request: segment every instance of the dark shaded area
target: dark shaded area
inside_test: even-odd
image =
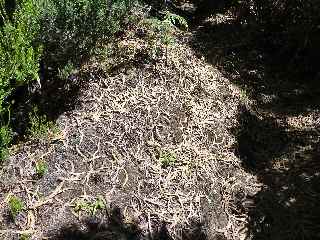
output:
[[[214,65],[231,81],[241,89],[241,96],[246,104],[239,109],[238,120],[240,124],[239,128],[233,129],[237,142],[235,150],[243,162],[243,167],[248,171],[256,175],[264,185],[263,189],[252,199],[253,205],[244,210],[249,213],[249,223],[248,227],[253,239],[320,239],[320,121],[320,77],[318,59],[320,55],[320,33],[318,28],[319,16],[314,11],[320,8],[320,3],[313,1],[273,1],[253,1],[249,13],[242,10],[228,9],[228,19],[205,21],[206,17],[221,12],[219,7],[208,13],[204,11],[204,15],[193,29],[194,37],[191,44],[199,55],[205,57],[208,62]],[[249,6],[250,1],[242,1]]]
[[[65,226],[48,239],[55,240],[152,240],[172,240],[173,238],[169,234],[165,223],[152,221],[152,232],[143,232],[138,226],[138,222],[127,224],[129,223],[124,223],[124,218],[119,208],[113,208],[110,212],[106,212],[106,217],[102,219],[92,217],[85,220],[82,227],[78,225]],[[181,237],[185,240],[206,240],[207,238],[203,232],[200,225],[195,225],[195,229],[182,230]]]
[[[76,225],[66,226],[59,230],[60,231],[49,239],[56,240],[89,240],[115,239],[126,239],[135,240],[140,239],[141,232],[135,224],[124,224],[123,219],[120,209],[116,208],[111,211],[109,216],[108,214],[106,219],[100,219],[93,217],[89,218],[84,221],[84,226],[80,230],[80,226]],[[85,230],[82,229],[85,228]]]
[[[199,1],[192,1],[196,9],[195,10],[194,15],[192,19],[192,24],[196,26],[206,19],[206,18],[216,14],[220,14],[224,13],[229,10],[238,5],[237,1],[227,0],[219,0],[215,1],[207,0],[203,0]]]
[[[279,124],[275,118],[269,117],[261,117],[255,112],[245,106],[241,106],[239,110],[238,120],[240,125],[240,129],[234,129],[234,133],[237,137],[237,153],[243,161],[243,166],[250,171],[257,172],[262,172],[272,167],[272,159],[281,158],[286,151],[288,151],[290,143],[293,140],[286,130],[287,128]]]
[[[4,9],[6,12],[7,16],[6,16],[11,22],[13,18],[13,14],[16,7],[16,0],[5,0],[4,3]],[[1,16],[0,18],[0,26],[1,28],[4,24],[4,20]]]
[[[152,7],[151,11],[151,15],[159,17],[163,11],[167,10],[185,18],[188,22],[191,28],[198,25],[208,17],[214,14],[225,13],[226,11],[231,9],[237,16],[243,17],[248,11],[245,4],[241,3],[244,1],[224,0],[168,0],[164,1],[150,0],[144,0],[144,2]]]
[[[12,99],[11,107],[13,110],[11,114],[11,120],[10,124],[12,127],[14,134],[14,141],[24,140],[24,136],[29,125],[29,113],[33,112],[34,107],[37,107],[39,116],[46,115],[48,120],[53,121],[57,119],[64,112],[72,110],[76,105],[79,93],[79,90],[87,86],[90,80],[90,76],[85,72],[75,74],[71,74],[67,79],[60,79],[53,74],[45,75],[47,77],[42,81],[41,90],[37,82],[30,83],[28,86],[20,87],[11,95],[9,101]]]
[[[230,22],[225,22],[218,24],[205,23],[197,30],[193,45],[200,55],[205,55],[208,61],[218,67],[226,76],[243,89],[250,98],[256,101],[260,108],[274,112],[293,115],[318,108],[320,103],[320,85],[318,68],[316,67],[317,59],[312,56],[304,61],[307,55],[278,46],[273,45],[273,41],[277,41],[260,29],[254,28],[244,24],[240,25]],[[306,60],[313,61],[314,66],[306,64]],[[318,48],[313,50],[317,52]]]
[[[16,0],[5,0],[4,3],[4,5],[8,18],[12,21],[14,11],[16,7]],[[2,25],[1,23],[0,26]]]
[[[259,179],[264,185],[263,189],[254,197],[254,206],[249,209],[249,231],[253,235],[253,239],[320,239],[320,208],[319,204],[320,198],[320,126],[315,129],[302,130],[289,127],[279,123],[279,119],[270,117],[262,117],[244,107],[239,113],[240,129],[236,129],[237,144],[236,148],[239,156],[243,161],[243,166],[249,171],[257,175]]]

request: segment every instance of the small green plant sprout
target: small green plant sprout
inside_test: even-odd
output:
[[[57,125],[53,122],[52,121],[48,121],[46,116],[44,115],[40,115],[37,107],[34,107],[32,112],[30,113],[29,114],[29,127],[27,130],[27,132],[31,139],[36,140],[34,139],[39,140],[47,138],[51,138],[55,136],[59,133],[59,129]]]
[[[58,77],[63,80],[65,80],[69,78],[70,76],[76,72],[76,69],[74,65],[70,60],[67,64],[60,69],[58,69]]]
[[[94,216],[97,212],[98,210],[102,210],[106,209],[106,204],[103,198],[102,197],[98,197],[94,202],[83,199],[77,201],[73,207],[74,211],[77,213],[81,212],[79,211],[84,211]]]
[[[37,162],[36,161],[35,168],[37,176],[41,178],[42,177],[46,174],[48,170],[48,166],[46,162],[41,160]]]
[[[22,199],[13,195],[10,195],[8,198],[8,202],[7,202],[9,206],[10,213],[13,218],[14,219],[15,219],[17,215],[25,209],[25,205]]]
[[[24,233],[20,235],[19,240],[30,240],[31,239],[31,235],[29,234]]]
[[[171,13],[168,11],[166,11],[164,19],[164,22],[168,22],[177,27],[183,30],[188,30],[188,21],[187,23],[186,19],[179,15]]]
[[[159,159],[162,167],[166,167],[173,166],[177,161],[177,159],[175,153],[174,153],[170,151],[162,151],[161,150]]]

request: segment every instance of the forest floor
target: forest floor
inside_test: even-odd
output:
[[[175,43],[168,46],[160,45],[156,57],[150,57],[150,44],[140,27],[136,26],[119,36],[118,43],[105,47],[105,54],[89,59],[70,80],[82,84],[77,94],[71,96],[73,104],[72,109],[60,114],[57,121],[60,131],[45,138],[21,143],[11,148],[11,155],[0,172],[0,235],[2,239],[19,239],[20,234],[30,234],[31,239],[153,239],[261,239],[262,233],[266,239],[278,232],[279,239],[298,239],[305,234],[316,237],[315,233],[319,226],[317,213],[319,170],[317,160],[319,156],[319,112],[314,106],[295,114],[281,113],[265,106],[275,106],[272,102],[276,99],[278,108],[282,106],[278,96],[290,98],[290,88],[278,95],[262,92],[255,95],[247,87],[253,74],[259,81],[259,69],[245,69],[252,74],[244,77],[234,66],[234,74],[227,74],[219,65],[227,50],[231,57],[235,48],[242,48],[245,43],[230,43],[224,40],[214,38],[219,31],[216,20],[188,32],[175,32]],[[8,199],[13,195],[21,197],[26,207],[13,219],[9,212]],[[48,166],[48,172],[41,177],[37,176],[35,164],[44,161]],[[245,89],[239,84],[240,79],[249,81]],[[257,51],[245,49],[250,55],[260,55]],[[228,39],[240,41],[237,36]],[[292,236],[289,229],[296,229]],[[207,27],[215,28],[213,33]],[[286,223],[277,224],[286,219]],[[285,109],[291,110],[286,104]]]

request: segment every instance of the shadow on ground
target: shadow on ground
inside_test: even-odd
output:
[[[320,239],[320,209],[319,205],[320,197],[320,128],[304,130],[290,128],[289,126],[281,126],[276,118],[260,117],[244,107],[239,112],[240,129],[236,129],[236,135],[237,143],[236,150],[243,163],[244,168],[256,175],[264,185],[262,189],[254,198],[254,206],[248,209],[249,215],[249,231],[253,235],[253,239]]]
[[[257,176],[264,186],[260,192],[255,195],[252,206],[247,209],[249,216],[249,231],[253,239],[277,239],[281,240],[304,239],[320,239],[320,114],[320,77],[319,70],[316,66],[317,56],[320,48],[319,44],[303,48],[297,48],[297,43],[284,41],[277,33],[268,34],[261,26],[227,20],[221,21],[202,21],[194,30],[194,36],[191,43],[199,57],[204,56],[208,62],[214,65],[234,84],[240,88],[241,96],[246,103],[239,108],[238,120],[240,124],[239,128],[232,130],[236,137],[237,144],[234,149],[242,161],[244,168]],[[282,41],[292,45],[281,46],[278,41]]]
[[[200,23],[209,16],[213,14],[223,13],[229,8],[234,5],[234,1],[230,0],[214,0],[216,1],[208,0],[189,0],[185,1],[175,0],[168,1],[148,0],[144,0],[145,3],[152,7],[150,13],[152,16],[161,17],[167,10],[176,14],[184,18],[188,21],[190,26],[192,26]]]
[[[306,49],[302,51],[287,48],[282,48],[276,45],[277,40],[276,36],[264,33],[263,29],[256,28],[243,24],[233,23],[232,21],[218,24],[205,23],[196,30],[194,40],[192,44],[198,53],[205,56],[209,62],[218,67],[232,82],[241,87],[246,95],[257,102],[258,106],[262,109],[288,115],[293,115],[319,108],[320,102],[320,78],[319,71],[315,64],[317,60],[316,56],[320,51],[320,45],[315,49]]]
[[[124,218],[119,208],[113,208],[110,213],[107,213],[105,219],[99,219],[94,217],[84,220],[82,228],[78,225],[65,226],[48,239],[55,240],[152,240],[173,240],[168,231],[165,223],[156,223],[151,221],[152,226],[148,227],[153,230],[149,232],[144,232],[138,227],[138,223],[131,223],[129,224],[124,222]],[[182,230],[181,235],[182,239],[187,240],[205,240],[207,239],[200,226],[196,225],[194,229]]]

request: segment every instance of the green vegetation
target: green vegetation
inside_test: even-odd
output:
[[[48,121],[47,117],[44,115],[40,115],[40,114],[37,107],[34,107],[32,112],[30,113],[29,114],[29,127],[27,130],[28,135],[31,139],[38,140],[45,139],[49,137],[49,135],[55,135],[59,132],[59,128],[58,127],[54,122],[50,121]]]
[[[160,154],[160,155],[159,159],[162,166],[163,167],[167,167],[172,166],[177,162],[177,158],[175,154],[176,153],[174,153],[170,151],[162,151]]]
[[[31,239],[31,235],[29,234],[21,234],[19,238],[19,240],[30,240]]]
[[[104,200],[102,199],[104,198],[99,197],[93,202],[92,202],[85,200],[82,199],[76,202],[76,203],[73,207],[75,212],[77,212],[84,211],[92,215],[94,215],[96,214],[98,210],[102,210],[106,209],[106,205]]]
[[[178,15],[167,12],[166,12],[165,16],[161,19],[155,18],[148,18],[143,21],[143,25],[145,25],[149,31],[148,33],[148,37],[150,41],[155,42],[152,44],[155,44],[159,39],[161,43],[167,45],[173,44],[174,40],[173,36],[175,29],[175,27],[179,27],[185,30],[189,29],[188,28],[188,24],[186,20],[182,17]]]
[[[174,44],[174,37],[175,31],[179,28],[186,30],[188,29],[188,24],[186,20],[182,17],[178,15],[166,11],[164,17],[160,18],[155,18],[155,17],[143,19],[142,25],[145,29],[147,33],[147,39],[149,46],[149,54],[152,58],[156,58],[161,51],[161,45],[165,45],[166,51],[166,60],[167,56],[168,47]]]
[[[39,40],[45,45],[45,57],[47,63],[59,69],[59,75],[65,79],[66,73],[70,73],[69,70],[78,66],[82,60],[95,52],[98,45],[110,39],[114,34],[120,30],[126,16],[135,2],[131,0],[118,0],[114,1],[96,0],[69,0],[63,1],[47,0],[42,7],[41,35],[39,35]]]
[[[157,34],[168,34],[171,29],[171,24],[169,24],[157,18],[146,18],[148,19],[144,19],[143,24],[149,31],[148,34],[148,38],[156,39]]]
[[[46,174],[48,170],[48,166],[46,162],[44,161],[38,161],[37,163],[36,161],[35,170],[36,168],[36,173],[38,177],[42,177]]]
[[[129,16],[128,13],[136,1],[130,0],[118,0],[114,1],[96,0],[70,0],[64,1],[44,0],[40,1],[30,0],[24,0],[12,1],[12,6],[8,9],[7,1],[0,0],[0,129],[0,161],[4,160],[8,154],[7,148],[11,141],[10,118],[10,110],[11,102],[7,101],[18,88],[26,85],[35,80],[40,83],[39,71],[40,67],[40,59],[56,73],[57,78],[66,80],[76,69],[84,58],[91,54],[99,45],[109,39],[122,28],[125,19]],[[42,116],[35,116],[31,112],[29,133],[34,138],[41,138],[46,134],[47,130],[53,127],[53,123],[49,122]]]
[[[7,148],[11,140],[11,136],[8,121],[10,121],[10,104],[6,100],[14,90],[20,86],[22,86],[33,80],[39,80],[38,72],[42,46],[38,44],[34,44],[34,40],[40,28],[39,22],[40,12],[38,8],[33,0],[28,0],[18,1],[16,9],[11,13],[7,12],[4,0],[0,0],[0,23],[2,23],[0,30],[0,129],[0,161],[3,161],[7,155]]]
[[[41,46],[34,46],[33,42],[39,30],[40,26],[38,22],[39,16],[39,9],[32,0],[19,1],[20,5],[14,13],[13,16],[13,20],[11,21],[4,7],[4,1],[0,0],[0,8],[1,16],[4,21],[4,25],[0,32],[0,77],[1,81],[0,98],[1,108],[5,98],[17,87],[23,85],[32,80],[38,80],[39,61],[41,53]]]
[[[188,25],[188,21],[187,23],[186,19],[179,15],[172,13],[168,11],[166,11],[164,19],[164,23],[165,22],[172,24],[177,27],[183,30],[188,30],[189,26]]]
[[[1,164],[3,160],[7,158],[8,154],[8,150],[7,147],[9,144],[11,140],[11,129],[6,126],[1,126],[0,131],[0,164]]]
[[[10,212],[12,217],[14,218],[21,212],[25,209],[25,206],[23,200],[13,195],[9,197],[8,203]]]
[[[68,77],[72,74],[76,72],[76,69],[74,65],[70,60],[66,65],[61,68],[63,69],[58,69],[58,76],[59,78],[64,80],[68,79]]]

